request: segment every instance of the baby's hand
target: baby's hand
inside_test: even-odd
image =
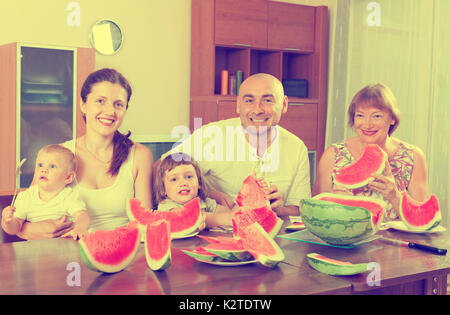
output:
[[[14,219],[14,213],[16,209],[14,208],[16,207],[8,206],[4,208],[2,213],[2,217],[5,223],[9,223],[13,221]]]
[[[66,238],[73,238],[73,240],[77,240],[81,238],[86,232],[87,234],[87,230],[83,230],[77,227],[75,227],[70,231],[61,236],[61,237]]]

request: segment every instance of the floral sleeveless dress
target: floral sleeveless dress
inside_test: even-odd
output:
[[[389,158],[389,162],[393,176],[395,180],[398,191],[405,191],[408,187],[412,174],[414,161],[413,158],[413,151],[410,145],[400,142],[399,148],[395,154],[395,155]],[[347,166],[355,161],[353,157],[350,153],[345,143],[339,143],[337,144],[333,144],[335,155],[335,160],[333,170],[333,186],[334,184],[334,176],[338,171],[340,169]],[[372,196],[373,197],[384,199],[380,194],[368,188],[368,185],[360,188],[352,190],[354,195]],[[398,218],[392,205],[389,202],[385,220],[394,220]]]

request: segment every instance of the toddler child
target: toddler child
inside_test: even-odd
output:
[[[207,188],[203,181],[200,169],[198,165],[189,155],[182,153],[175,153],[165,157],[158,167],[155,178],[155,193],[159,211],[169,211],[173,209],[181,207],[188,202],[197,197],[200,197],[200,206],[204,214],[204,227],[209,228],[225,225],[231,226],[233,211],[227,207],[216,203],[214,199],[208,198]]]
[[[69,185],[75,180],[76,164],[76,159],[73,153],[69,150],[59,145],[48,145],[41,149],[37,156],[33,183],[36,183],[26,190],[18,194],[14,205],[7,207],[3,210],[1,224],[5,232],[12,235],[20,232],[22,228],[24,221],[32,222],[37,222],[45,220],[56,220],[68,215],[74,218],[74,229],[61,236],[76,239],[88,231],[90,220],[86,210],[85,203],[78,198],[78,192]]]

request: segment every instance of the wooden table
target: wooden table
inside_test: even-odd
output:
[[[316,294],[381,294],[385,293],[406,294],[446,294],[447,275],[450,271],[450,262],[446,256],[438,256],[416,250],[390,245],[378,240],[353,249],[342,249],[281,239],[276,239],[285,253],[286,259],[272,270],[257,263],[242,266],[226,267],[216,266],[198,262],[181,252],[182,248],[192,249],[207,242],[197,237],[174,241],[172,245],[172,264],[166,271],[154,272],[147,267],[142,243],[134,262],[122,272],[109,275],[96,272],[87,268],[80,259],[77,242],[69,239],[56,239],[0,244],[0,295],[9,294],[127,294],[208,295],[283,295]],[[373,270],[354,276],[329,276],[316,271],[308,265],[305,254],[310,252],[316,252],[332,258],[358,263],[363,262],[377,262],[380,268],[380,286],[368,286],[366,281]],[[419,235],[385,231],[381,234],[394,238],[410,239],[441,247],[448,248],[450,244],[449,233]],[[79,285],[73,281],[76,272],[81,276]],[[207,232],[210,236],[215,233]]]

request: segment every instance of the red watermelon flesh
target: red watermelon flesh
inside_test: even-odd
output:
[[[277,216],[275,212],[266,206],[261,207],[253,209],[241,209],[235,212],[232,219],[233,227],[233,235],[236,237],[240,237],[241,231],[247,227],[257,221],[263,228],[271,237],[275,237],[278,233],[282,225],[283,221]]]
[[[415,230],[427,230],[432,228],[438,225],[442,218],[441,214],[438,200],[435,195],[431,195],[429,199],[424,202],[419,202],[413,199],[405,192],[404,192],[401,199],[400,206],[400,216],[402,220],[408,228]]]
[[[376,201],[371,198],[366,197],[362,196],[350,196],[346,197],[345,195],[334,194],[328,193],[324,193],[314,197],[321,200],[328,201],[336,203],[347,206],[358,207],[362,207],[368,210],[372,213],[372,221],[375,226],[377,226],[384,213],[386,205],[384,201],[380,200]]]
[[[149,267],[153,270],[163,270],[167,268],[171,265],[171,241],[170,222],[165,220],[161,220],[154,222],[147,225],[145,241],[144,243],[146,260]]]
[[[339,170],[339,171],[334,177],[335,184],[346,187],[349,189],[354,189],[365,186],[370,182],[374,180],[373,173],[381,174],[384,170],[386,162],[388,158],[387,154],[376,144],[370,144],[365,147],[363,153],[360,158],[349,165]]]
[[[170,222],[171,234],[172,238],[183,236],[195,232],[202,222],[202,215],[200,207],[200,199],[197,197],[185,204],[183,207],[169,211],[152,211],[141,206],[141,202],[136,199],[130,199],[127,208],[127,214],[130,220],[137,220],[142,230],[144,230],[148,224],[161,220],[166,220]]]
[[[263,188],[253,176],[248,176],[243,182],[243,184],[240,190],[236,199],[236,202],[240,207],[244,206],[248,206],[254,208],[262,207],[267,205],[270,206],[270,202],[266,198],[266,194]]]
[[[94,270],[109,273],[114,273],[125,269],[132,261],[136,255],[140,240],[139,237],[139,229],[136,221],[132,221],[125,227],[120,227],[109,231],[100,230],[90,233],[84,234],[79,242],[80,255],[84,263],[90,268]]]
[[[259,262],[265,266],[270,267],[276,266],[279,262],[283,261],[285,257],[283,252],[276,242],[274,240],[261,226],[257,221],[249,226],[242,230],[241,235],[243,247],[252,254]]]

